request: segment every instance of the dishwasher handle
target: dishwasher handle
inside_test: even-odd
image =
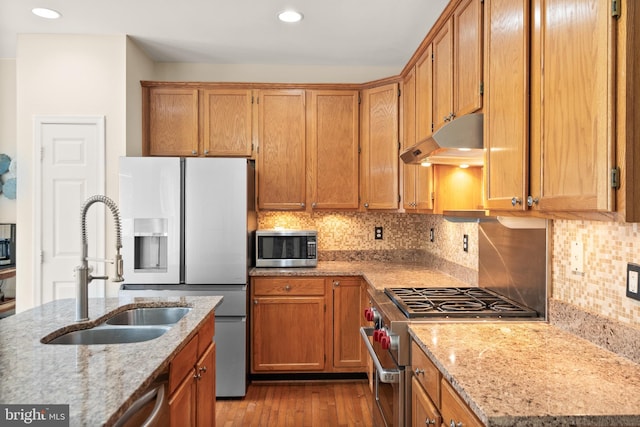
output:
[[[167,382],[162,382],[156,387],[150,390],[133,403],[117,421],[114,425],[114,427],[120,427],[125,425],[134,415],[155,398],[155,404],[151,412],[145,421],[139,425],[142,427],[147,427],[154,426],[157,422],[162,412],[163,407],[166,406],[167,401],[166,390]]]
[[[379,381],[385,383],[400,383],[400,369],[384,369],[377,356],[369,339],[369,337],[373,336],[374,328],[370,327],[360,327],[360,333],[370,355],[374,364],[379,377]]]

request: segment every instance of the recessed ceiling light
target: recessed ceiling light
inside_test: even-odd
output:
[[[48,19],[57,19],[61,17],[60,13],[52,9],[44,8],[34,8],[33,10],[32,8],[32,13],[40,17]]]
[[[303,17],[302,13],[292,10],[286,10],[279,13],[277,18],[281,20],[281,21],[289,23],[293,23],[301,21]]]

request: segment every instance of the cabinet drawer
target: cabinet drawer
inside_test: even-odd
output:
[[[213,313],[206,318],[206,319],[204,324],[200,327],[198,334],[198,356],[201,356],[212,342],[215,332],[215,319]]]
[[[297,296],[320,295],[325,295],[325,283],[323,278],[296,278],[284,277],[282,278],[254,278],[253,283],[253,295],[258,296],[265,296],[282,295],[284,296],[293,295]]]
[[[198,337],[196,334],[170,363],[169,386],[169,393],[172,394],[184,378],[188,375],[192,374],[197,361]]]
[[[452,425],[461,425],[467,427],[483,427],[483,425],[476,416],[472,412],[444,377],[442,380],[442,403],[441,410],[443,423],[447,426]]]
[[[415,341],[412,341],[411,358],[412,356],[412,369],[414,377],[418,380],[437,407],[440,407],[440,396],[441,392],[440,387],[440,381],[441,375],[439,371]]]

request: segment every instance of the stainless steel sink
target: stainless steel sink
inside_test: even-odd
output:
[[[189,312],[192,308],[184,307],[154,307],[150,308],[136,308],[127,310],[117,314],[107,320],[106,323],[110,325],[170,325],[177,322]]]
[[[93,345],[100,344],[117,344],[141,342],[151,340],[159,337],[168,331],[171,327],[167,326],[139,327],[141,326],[131,327],[116,327],[103,325],[88,329],[73,331],[69,332],[46,343],[47,344]]]

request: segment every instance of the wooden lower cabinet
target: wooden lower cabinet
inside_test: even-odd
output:
[[[259,374],[271,373],[336,372],[367,372],[366,350],[363,346],[359,333],[365,301],[364,283],[360,278],[348,277],[253,277],[251,289],[251,372]]]
[[[421,349],[414,340],[411,347],[412,375],[411,397],[412,423],[413,427],[429,425],[450,427],[448,426],[483,427],[482,423],[472,412],[436,367]]]
[[[213,340],[214,326],[214,317],[212,313],[198,332],[171,362],[169,370],[169,403],[170,425],[174,427],[190,426],[197,427],[215,427],[215,344]]]

